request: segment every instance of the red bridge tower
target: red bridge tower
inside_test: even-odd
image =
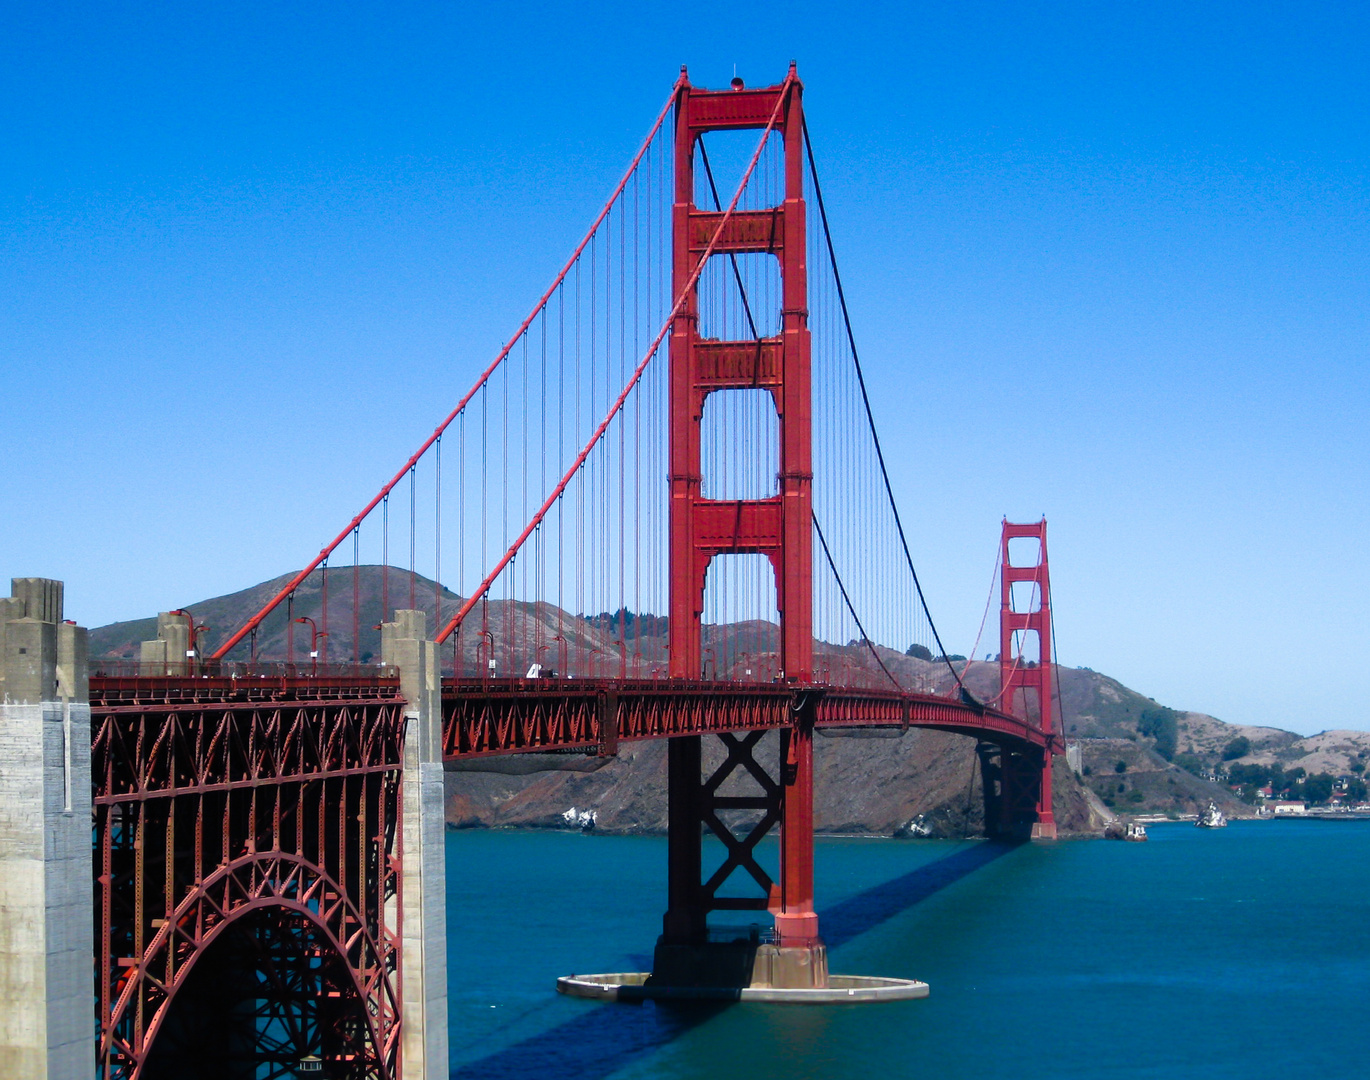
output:
[[[676,679],[702,678],[702,618],[706,575],[716,555],[764,554],[773,566],[780,617],[780,658],[784,680],[801,687],[812,673],[812,456],[811,352],[808,316],[802,89],[793,66],[782,85],[759,89],[699,90],[682,78],[676,102],[675,193],[673,228],[673,294],[690,293],[674,321],[670,339],[670,675]],[[812,696],[797,690],[792,724],[781,731],[779,773],[772,778],[751,756],[759,734],[724,738],[728,759],[709,779],[701,778],[701,737],[674,737],[669,746],[670,820],[669,906],[657,958],[657,976],[675,981],[716,981],[717,975],[695,970],[709,910],[770,909],[775,915],[776,939],[772,977],[776,984],[826,986],[826,961],[813,909]],[[769,389],[779,420],[778,495],[762,499],[714,500],[702,495],[701,423],[706,397],[717,390]],[[709,131],[769,128],[784,140],[784,199],[779,205],[761,210],[705,211],[694,204],[696,142]],[[707,340],[700,335],[698,290],[689,286],[709,251],[712,258],[761,253],[778,259],[781,283],[780,334],[749,341]],[[772,882],[753,857],[753,847],[777,820],[781,828],[780,882]],[[701,884],[701,823],[713,830],[730,850],[723,869]],[[762,899],[716,896],[723,874],[741,866],[769,894]],[[762,819],[741,841],[724,832],[717,810],[762,810]],[[763,784],[756,799],[716,795],[723,781],[741,767]]]
[[[1001,540],[1001,634],[1000,638],[1001,708],[1032,722],[1048,737],[1045,749],[1024,746],[1017,750],[1002,749],[998,770],[998,800],[987,800],[987,817],[997,802],[998,822],[986,826],[1005,834],[1029,834],[1033,839],[1056,837],[1056,826],[1052,808],[1052,755],[1056,745],[1052,698],[1053,676],[1051,598],[1046,535],[1046,519],[1026,524],[1003,522]],[[1026,540],[1029,551],[1015,563],[1011,557],[1011,540]]]

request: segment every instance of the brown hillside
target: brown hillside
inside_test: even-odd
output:
[[[956,735],[913,730],[896,738],[823,737],[816,741],[818,822],[823,831],[890,835],[916,822],[936,835],[962,835],[982,828],[974,742]],[[1189,814],[1215,800],[1231,814],[1250,813],[1226,789],[1179,769],[1154,752],[1155,741],[1139,734],[1138,722],[1156,702],[1089,668],[1058,668],[1058,722],[1067,739],[1082,746],[1082,772],[1078,777],[1057,760],[1058,816],[1065,831],[1098,831],[1110,804],[1117,812]],[[650,832],[664,828],[664,743],[627,745],[612,761],[546,755],[476,764],[448,774],[448,820],[455,825],[560,826],[568,808],[596,810],[601,829]],[[551,605],[493,601],[485,617],[497,644],[501,675],[533,661],[532,645],[521,645],[528,655],[507,653],[504,640],[549,642],[557,633],[599,672],[631,669],[645,675],[665,657],[666,620],[656,615],[578,617]],[[1201,713],[1180,713],[1177,747],[1211,767],[1237,734],[1251,739],[1252,753],[1244,759],[1342,774],[1370,754],[1370,733],[1338,730],[1305,739],[1279,729],[1232,726]],[[738,679],[775,677],[778,628],[771,622],[705,628],[706,674]],[[357,656],[363,664],[376,661],[385,594],[391,609],[411,603],[408,571],[367,565],[357,569]],[[198,621],[210,625],[204,643],[211,650],[258,610],[292,575],[284,575],[249,589],[187,605]],[[353,655],[353,568],[346,565],[328,572],[329,660],[350,660]],[[821,680],[884,679],[864,645],[817,642],[814,665]],[[945,663],[924,661],[879,646],[880,661],[904,687],[950,693],[956,681]],[[91,657],[137,657],[139,642],[155,635],[155,616],[92,629]],[[954,669],[978,700],[997,704],[998,663],[957,661]],[[287,654],[287,614],[283,606],[266,619],[257,636],[257,658],[283,661]],[[297,591],[293,614],[322,620],[323,576],[317,571]],[[413,581],[413,601],[435,627],[439,598],[436,583],[418,574]],[[461,643],[462,669],[478,671],[479,636],[471,633]],[[440,602],[444,620],[457,610],[462,598],[444,587]],[[295,657],[304,660],[308,650],[308,627],[296,625]],[[557,654],[547,647],[536,658],[557,667]],[[247,659],[246,641],[229,658]]]

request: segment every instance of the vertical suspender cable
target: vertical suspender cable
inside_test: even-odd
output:
[[[435,565],[434,586],[435,626],[442,626],[442,578],[441,555],[442,542],[441,519],[441,448],[442,440],[440,436],[434,445],[435,485]]]
[[[907,564],[917,590],[921,606],[945,663],[960,688],[965,689],[960,675],[949,661],[944,660],[947,654],[930,613],[913,562],[876,431],[867,393],[839,272],[820,185],[818,179],[806,120],[803,127],[804,142],[816,198],[818,205],[835,286],[852,355],[854,367],[872,436],[881,474],[893,514],[900,541]]]
[[[416,609],[416,490],[415,467],[411,467],[409,474],[410,513],[409,530],[410,549],[409,554],[409,606],[411,610]]]

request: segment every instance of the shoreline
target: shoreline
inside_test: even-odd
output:
[[[1229,824],[1237,822],[1264,822],[1305,820],[1328,821],[1370,821],[1370,810],[1364,811],[1314,811],[1297,814],[1270,814],[1229,817]],[[1197,815],[1183,815],[1176,817],[1161,815],[1136,815],[1125,819],[1147,826],[1165,824],[1193,824],[1197,819]]]

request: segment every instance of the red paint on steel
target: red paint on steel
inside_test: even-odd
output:
[[[260,963],[286,965],[273,975],[315,989],[300,1000],[319,1013],[319,1024],[296,1026],[309,1046],[267,1047],[258,1030],[240,1032],[261,1066],[279,1069],[281,1053],[322,1053],[336,1076],[390,1078],[399,1072],[399,927],[394,921],[399,880],[398,830],[405,705],[395,677],[386,672],[359,675],[273,676],[91,677],[92,747],[99,938],[95,993],[100,1035],[98,1067],[103,1080],[140,1078],[179,1000],[192,1001],[212,972],[215,941],[234,928],[284,944],[259,956]],[[294,945],[308,940],[327,953],[325,971]]]
[[[778,944],[782,946],[805,947],[820,944],[817,915],[813,905],[814,884],[813,745],[814,701],[808,696],[801,696],[796,702],[793,726],[782,731],[781,750],[783,791],[780,842],[780,878],[779,906],[774,918]]]
[[[350,996],[364,995],[381,1018],[365,1046],[381,1046],[377,1061],[397,1043],[397,928],[384,922],[385,901],[398,887],[398,787],[403,705],[394,673],[338,669],[312,677],[295,673],[152,677],[129,674],[92,678],[98,902],[101,906],[97,987],[103,1077],[133,1077],[217,926],[267,907],[294,910],[293,880],[309,879],[308,896],[324,891],[347,911],[356,948],[348,952]],[[756,683],[724,684],[685,680],[501,679],[445,680],[443,685],[444,755],[462,757],[554,750],[598,753],[620,741],[671,739],[672,813],[693,823],[676,831],[696,841],[671,847],[671,925],[688,937],[710,911],[765,907],[764,901],[718,895],[721,880],[700,881],[699,827],[729,805],[714,798],[699,770],[699,735],[714,733],[743,765],[761,730],[785,730],[784,756],[776,773],[751,763],[773,780],[761,831],[738,839],[728,858],[759,882],[751,851],[785,811],[812,812],[809,726],[934,726],[1007,747],[1010,763],[1039,761],[1048,736],[1023,718],[930,695]],[[790,815],[782,838],[781,935],[792,944],[812,939],[812,827]]]
[[[677,88],[672,284],[678,297],[670,340],[669,408],[670,502],[669,518],[670,674],[673,679],[700,679],[703,664],[702,617],[710,561],[724,553],[763,553],[774,568],[780,624],[780,663],[787,682],[805,684],[812,676],[812,389],[806,265],[806,208],[804,199],[802,86],[793,66],[782,85],[758,90],[706,91],[684,83]],[[759,379],[719,378],[722,358],[761,374],[762,361],[779,419],[779,494],[769,499],[716,501],[703,497],[701,423],[707,395],[734,384],[763,385]],[[776,925],[781,945],[815,944],[819,936],[813,904],[812,705],[785,733],[781,809],[781,877]],[[777,257],[781,276],[781,332],[777,342],[704,342],[700,335],[697,281],[710,256],[762,252]],[[758,127],[768,105],[770,114],[753,165],[773,128],[784,139],[784,200],[778,208],[732,215],[751,169],[724,215],[695,206],[694,147],[701,136],[713,130]],[[671,866],[692,862],[698,824],[684,806],[671,812],[671,841],[683,849]],[[679,910],[686,894],[676,892],[668,922],[694,927],[704,916]],[[683,786],[671,789],[671,801],[694,802],[683,764],[671,774]]]
[[[1024,719],[993,709],[979,708],[939,696],[874,690],[792,686],[776,683],[725,683],[677,680],[503,679],[445,679],[443,686],[443,755],[450,759],[532,752],[580,750],[595,754],[608,739],[624,742],[792,727],[801,709],[812,708],[814,727],[912,727],[938,729],[1026,750],[1045,748],[1047,737]],[[610,714],[606,703],[612,698],[614,709]]]
[[[1052,753],[1056,748],[1052,695],[1053,677],[1051,599],[1047,546],[1047,525],[1045,517],[1036,523],[1016,524],[1003,520],[1001,536],[1000,705],[1005,711],[1018,714],[1031,723],[1035,713],[1035,725],[1045,738],[1045,750],[1031,785],[1035,789],[1033,830],[1039,835],[1055,835],[1051,785]],[[1036,558],[1032,562],[1017,566],[1010,561],[1010,540],[1019,538],[1037,540]],[[1013,585],[1030,583],[1031,593],[1024,611],[1014,609]],[[1038,660],[1025,659],[1023,655],[1026,636],[1036,634]],[[1014,776],[1005,762],[1006,782],[1022,788],[1027,780]],[[1015,812],[1012,799],[1003,799],[1005,814]],[[1016,765],[1018,773],[1028,766]]]

